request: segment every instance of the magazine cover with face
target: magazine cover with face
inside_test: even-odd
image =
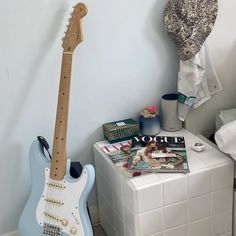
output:
[[[176,136],[177,137],[163,136],[137,136],[132,139],[130,154],[128,161],[128,169],[131,171],[146,171],[151,172],[149,171],[162,172],[171,172],[180,173],[178,172],[189,173],[189,168],[186,150],[184,137],[180,137]]]

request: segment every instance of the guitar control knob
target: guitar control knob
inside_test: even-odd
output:
[[[67,226],[68,224],[68,220],[66,219],[62,219],[61,222],[62,226]]]
[[[77,231],[76,227],[71,227],[70,232],[70,233],[74,235],[78,232]]]

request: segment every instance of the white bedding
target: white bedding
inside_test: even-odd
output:
[[[216,121],[215,119],[216,126],[217,131],[219,129],[224,125],[232,121],[236,120],[236,108],[232,108],[234,109],[221,110],[216,116]]]
[[[227,154],[231,155],[234,160],[236,160],[236,120],[234,120],[222,126],[215,134],[215,140],[220,150]]]

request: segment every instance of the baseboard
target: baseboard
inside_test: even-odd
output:
[[[15,232],[11,232],[6,234],[0,235],[1,236],[19,236],[18,231],[13,231]]]

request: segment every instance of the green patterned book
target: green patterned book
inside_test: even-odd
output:
[[[103,125],[103,129],[104,137],[111,143],[119,142],[130,139],[139,134],[140,130],[139,128],[139,124],[132,119],[124,119],[126,120],[121,120],[108,123],[106,123]]]

